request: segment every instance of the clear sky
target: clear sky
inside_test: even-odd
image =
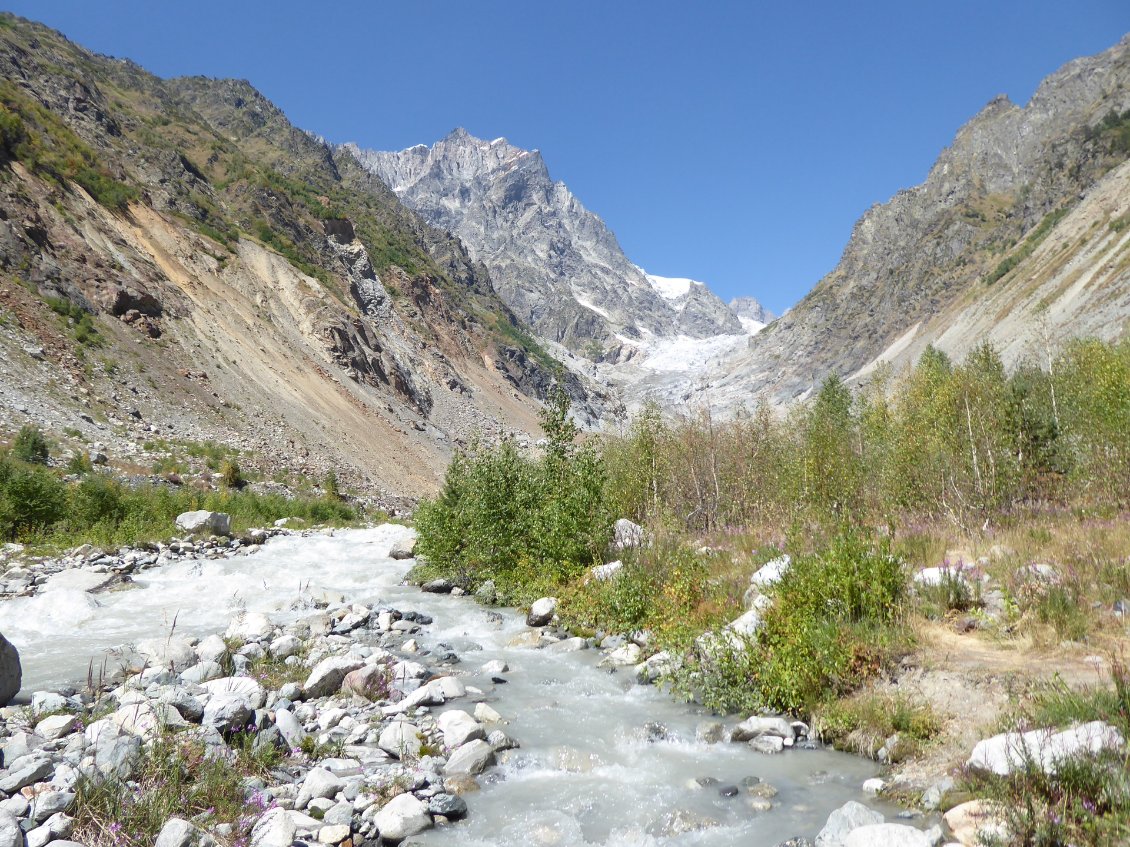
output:
[[[836,264],[856,220],[869,206],[919,182],[961,125],[1000,92],[1024,104],[1042,78],[1073,57],[1101,52],[1130,31],[1128,0],[952,0],[948,3],[815,1],[795,3],[596,0],[323,2],[21,0],[6,8],[50,25],[94,51],[132,59],[161,76],[195,74],[247,78],[297,123],[332,140],[386,150],[433,142],[455,127],[542,151],[551,172],[610,225],[630,258],[654,274],[702,279],[723,297],[752,294],[777,312],[794,303]]]

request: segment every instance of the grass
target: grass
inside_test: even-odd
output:
[[[264,777],[283,760],[280,752],[269,745],[254,746],[254,733],[236,733],[230,742],[235,755],[229,760],[209,755],[205,743],[183,735],[165,734],[144,749],[131,779],[81,780],[77,787],[74,837],[90,847],[146,847],[154,843],[165,822],[172,816],[188,818],[206,829],[219,824],[231,824],[239,837],[245,837],[253,824],[269,805],[262,794],[244,791],[243,780],[247,777]]]
[[[899,734],[898,751],[887,751],[893,761],[911,757],[920,746],[932,740],[941,731],[941,722],[928,703],[915,701],[901,696],[867,692],[843,699],[830,701],[818,707],[813,714],[814,728],[823,740],[839,749],[846,750],[873,758],[892,736]]]
[[[1059,761],[1053,774],[1046,773],[1032,761],[1005,777],[966,776],[966,787],[977,795],[996,801],[1013,836],[1012,843],[1027,845],[1085,845],[1099,847],[1130,844],[1130,751],[1126,747]],[[1075,723],[1099,720],[1115,726],[1125,738],[1130,736],[1130,674],[1121,659],[1112,663],[1110,685],[1073,689],[1057,680],[1037,691],[1029,703],[1010,719],[1007,729],[1041,727],[1064,727]]]

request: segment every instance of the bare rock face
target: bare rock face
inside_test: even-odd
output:
[[[18,650],[0,633],[0,706],[5,705],[13,699],[20,690],[22,678],[22,671]]]
[[[520,149],[500,138],[485,142],[459,128],[430,148],[421,145],[398,152],[365,151],[347,144],[359,161],[388,185],[402,201],[433,225],[460,237],[474,257],[487,265],[499,297],[540,336],[576,348],[610,341],[615,333],[636,337],[642,332],[665,336],[681,333],[699,338],[742,331],[736,316],[701,283],[680,302],[671,302],[652,287],[643,271],[627,259],[613,234],[598,216],[587,210],[563,183],[553,181],[539,152]]]

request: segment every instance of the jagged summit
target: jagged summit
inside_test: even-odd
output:
[[[487,265],[500,298],[541,337],[577,350],[602,354],[644,337],[684,335],[700,338],[743,331],[739,320],[703,285],[692,296],[676,302],[662,296],[649,281],[645,273],[628,260],[610,229],[560,182],[553,181],[540,152],[512,146],[505,138],[484,141],[459,127],[430,147],[417,146],[398,152],[367,151],[347,144],[354,155],[428,222],[459,237],[474,257]]]

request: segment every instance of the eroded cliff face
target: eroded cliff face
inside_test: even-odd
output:
[[[299,130],[245,81],[196,79],[160,80],[130,63],[94,56],[46,28],[8,16],[0,33],[0,106],[4,132],[0,149],[0,402],[7,431],[29,421],[45,427],[64,447],[99,443],[113,460],[143,470],[156,455],[144,444],[214,440],[245,449],[244,465],[314,477],[334,467],[345,484],[391,499],[434,491],[454,448],[481,436],[489,441],[513,435],[526,444],[537,438],[537,400],[551,384],[553,362],[526,340],[513,313],[497,298],[487,270],[454,237],[423,222],[350,155]],[[573,377],[568,381],[581,417],[596,415],[584,386]]]
[[[958,321],[958,310],[984,308],[1001,297],[1001,291],[1053,272],[1049,263],[1063,259],[1023,247],[1068,224],[1066,216],[1103,188],[1103,180],[1130,155],[1121,127],[1130,122],[1130,38],[1124,41],[1100,55],[1074,60],[1046,79],[1023,108],[998,96],[957,133],[953,143],[940,156],[924,182],[869,210],[856,224],[839,265],[793,309],[752,340],[744,354],[728,364],[716,387],[726,403],[761,397],[784,403],[801,396],[830,372],[853,375],[890,349],[905,350],[912,339],[942,340],[958,357],[980,342],[1001,333],[989,333],[985,321]],[[1090,331],[1118,334],[1124,316],[1103,288],[1085,287],[1071,295],[1094,317],[1085,322]],[[1047,310],[1043,334],[1053,341],[1075,335],[1080,326],[1065,317],[1077,313],[1077,305],[1068,311]],[[1089,205],[1088,225],[1107,227],[1110,203]],[[1088,262],[1086,245],[1072,244],[1063,247],[1081,262]],[[1126,287],[1126,274],[1117,274],[1103,286]],[[1000,274],[1001,263],[1012,255],[1017,268]]]
[[[511,146],[505,139],[480,140],[459,128],[430,148],[422,145],[398,152],[369,151],[346,145],[356,157],[433,226],[455,234],[488,269],[500,298],[541,337],[575,350],[605,350],[641,337],[685,335],[700,338],[742,331],[736,316],[702,285],[681,303],[673,303],[656,291],[643,271],[626,258],[616,239],[599,217],[587,210],[562,182],[553,182],[540,153]]]

